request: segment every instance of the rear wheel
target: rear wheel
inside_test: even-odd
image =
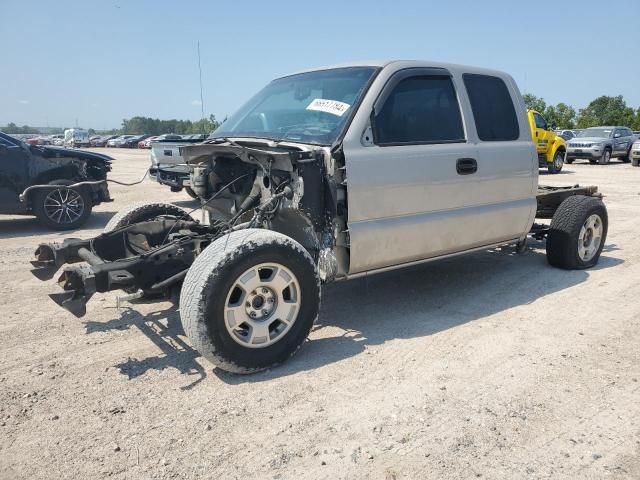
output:
[[[182,287],[180,303],[180,313],[184,330],[197,350],[220,369],[236,373],[246,374],[262,370],[283,362],[295,353],[307,337],[318,315],[320,296],[320,281],[313,258],[298,242],[277,232],[255,229],[248,229],[232,233],[215,241],[200,254],[189,270]]]
[[[608,217],[606,208],[602,201],[597,198],[577,195],[568,198],[560,204],[552,219],[546,245],[546,251],[548,262],[553,266],[565,269],[583,269],[595,265],[598,261],[606,239],[608,227]]]
[[[560,173],[564,164],[564,159],[565,155],[564,152],[559,150],[555,154],[552,162],[548,166],[548,173],[555,174]]]
[[[49,182],[49,185],[64,185],[57,188],[44,188],[38,189],[34,195],[32,204],[34,213],[40,222],[47,227],[57,230],[69,230],[77,228],[84,224],[90,215],[92,210],[92,199],[89,190],[83,186],[70,188],[67,187],[75,182],[68,180],[56,180]]]

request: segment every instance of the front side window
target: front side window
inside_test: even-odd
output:
[[[379,145],[429,143],[448,143],[465,141],[465,137],[459,105],[451,78],[447,76],[417,76],[403,79],[395,87],[386,99],[380,111],[376,113],[374,124],[374,135],[375,143]]]
[[[548,126],[545,119],[540,115],[536,113],[534,113],[534,117],[536,128],[538,128],[546,130]]]
[[[377,69],[373,67],[349,67],[308,72],[275,80],[268,85],[212,133],[212,137],[250,137],[294,141],[304,143],[330,145],[340,136]]]
[[[518,122],[513,102],[506,85],[503,80],[497,77],[475,74],[464,74],[463,78],[468,93],[473,114],[479,139],[483,141],[508,141],[518,139],[520,134]]]

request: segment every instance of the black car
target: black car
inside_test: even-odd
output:
[[[138,148],[138,142],[145,140],[153,135],[146,134],[144,135],[139,135],[135,136],[132,138],[127,139],[122,146],[122,147],[131,148]]]
[[[56,230],[67,230],[77,228],[87,220],[94,206],[111,200],[106,181],[107,174],[111,169],[111,157],[91,152],[54,147],[28,145],[17,139],[0,132],[0,214],[34,215],[45,225]],[[83,185],[70,186],[79,183]]]

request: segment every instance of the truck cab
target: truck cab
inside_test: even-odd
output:
[[[567,150],[566,143],[563,137],[556,134],[553,129],[542,115],[538,112],[534,110],[528,110],[527,113],[533,141],[536,146],[540,168],[547,168],[549,173],[553,174],[560,173],[564,164]]]

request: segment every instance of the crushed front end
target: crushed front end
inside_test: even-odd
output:
[[[168,214],[154,215],[141,221],[119,227],[88,240],[67,239],[60,243],[41,244],[35,252],[34,274],[43,280],[52,278],[62,266],[58,281],[64,292],[51,296],[56,302],[78,317],[86,314],[86,303],[95,293],[122,290],[129,293],[137,292],[144,296],[167,295],[178,289],[196,257],[211,243],[229,233],[243,228],[263,228],[278,231],[296,240],[335,275],[335,260],[330,254],[334,241],[336,201],[335,182],[327,170],[328,150],[253,144],[249,146],[226,140],[183,147],[180,152],[191,170],[191,184],[209,221],[201,223],[192,219],[186,212],[181,216]]]

